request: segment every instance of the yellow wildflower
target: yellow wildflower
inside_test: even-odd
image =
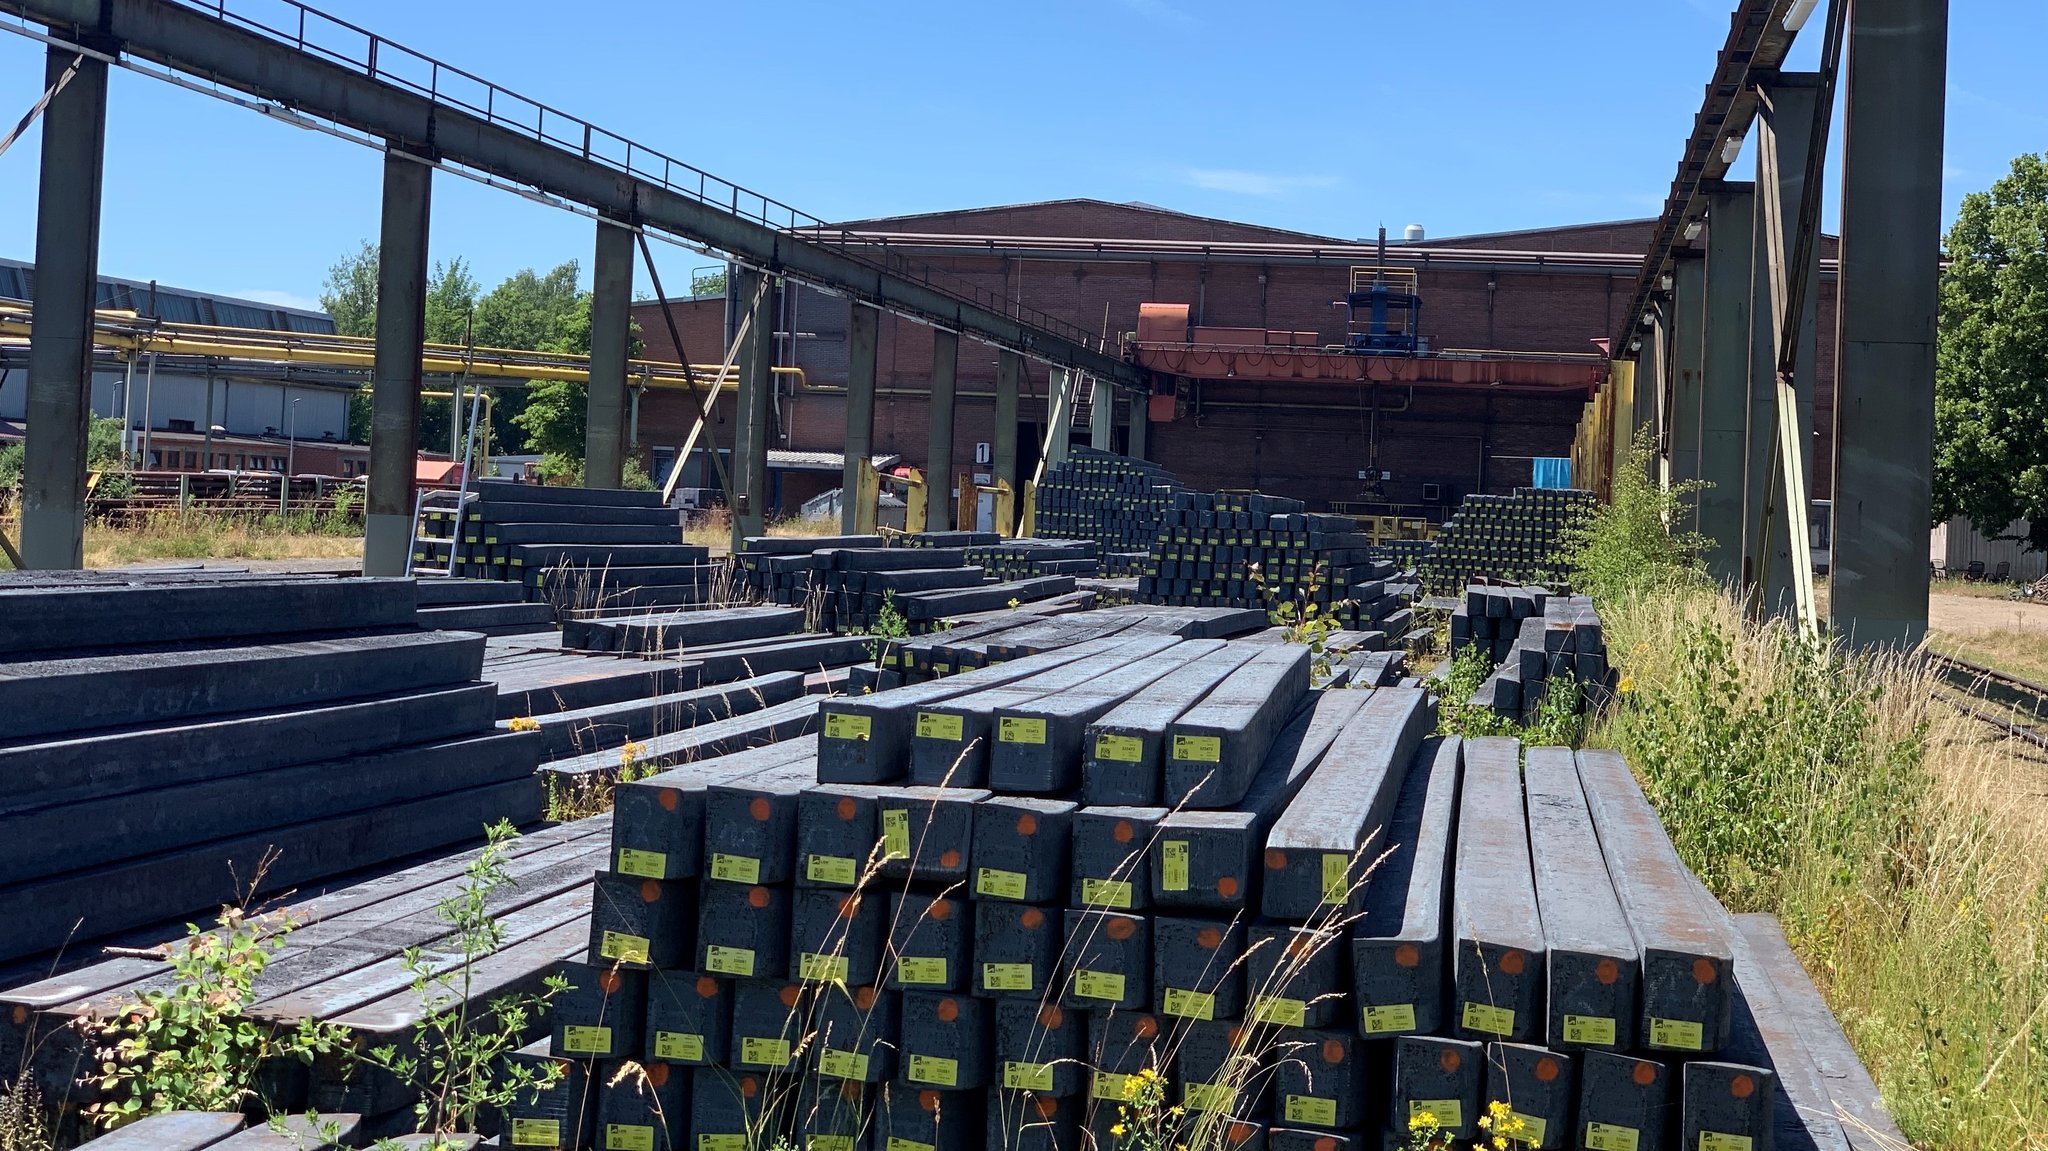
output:
[[[1113,1124],[1110,1130],[1112,1136],[1120,1138],[1126,1134],[1126,1128],[1123,1123]]]

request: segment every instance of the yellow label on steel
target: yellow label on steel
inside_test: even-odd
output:
[[[1510,1115],[1513,1120],[1519,1120],[1521,1125],[1521,1133],[1516,1136],[1517,1140],[1533,1147],[1543,1145],[1547,1132],[1547,1120],[1517,1111],[1511,1111]]]
[[[1136,763],[1143,760],[1143,742],[1141,738],[1107,733],[1098,734],[1095,746],[1095,758],[1105,761]]]
[[[983,963],[982,968],[982,985],[985,990],[996,991],[1030,991],[1035,989],[1035,971],[1033,965],[1028,963]]]
[[[740,977],[753,977],[755,968],[755,952],[750,949],[712,945],[706,945],[706,970],[716,973]]]
[[[1161,876],[1162,890],[1170,892],[1184,892],[1189,890],[1189,841],[1177,840],[1162,841]]]
[[[1413,1004],[1392,1004],[1388,1005],[1364,1005],[1362,1015],[1362,1030],[1368,1035],[1413,1031],[1417,1029]]]
[[[978,868],[975,890],[978,895],[1015,900],[1025,899],[1028,880],[1026,874],[992,868]]]
[[[1285,1096],[1284,1107],[1284,1118],[1291,1123],[1303,1123],[1326,1127],[1337,1126],[1337,1106],[1335,1099],[1290,1094]]]
[[[1255,1021],[1282,1026],[1297,1027],[1305,1026],[1306,1001],[1283,997],[1260,997],[1253,1002],[1253,1014]]]
[[[1204,993],[1167,986],[1163,993],[1163,1014],[1212,1022],[1215,1017],[1215,996],[1211,993]]]
[[[1614,1046],[1616,1042],[1616,1022],[1613,1018],[1567,1014],[1563,1017],[1565,1042],[1586,1045]]]
[[[622,848],[618,850],[616,870],[619,874],[644,878],[659,879],[666,878],[667,853],[627,848]]]
[[[753,1037],[743,1037],[741,1043],[740,1062],[772,1067],[788,1066],[791,1060],[791,1045],[788,1040],[777,1038]]]
[[[1416,1099],[1409,1102],[1409,1117],[1411,1123],[1424,1116],[1433,1117],[1438,1127],[1449,1130],[1463,1126],[1462,1101],[1458,1099]]]
[[[1133,906],[1134,894],[1132,883],[1125,881],[1083,879],[1082,884],[1082,899],[1084,906],[1128,909]]]
[[[839,1135],[811,1135],[806,1138],[805,1151],[853,1151],[855,1143],[853,1136]]]
[[[934,1145],[895,1136],[890,1136],[887,1140],[885,1151],[937,1151]]]
[[[1221,738],[1214,736],[1175,735],[1173,739],[1172,758],[1180,761],[1218,763],[1221,757]]]
[[[872,720],[869,716],[828,712],[824,719],[824,737],[832,739],[866,741],[871,738]]]
[[[958,1065],[956,1060],[932,1056],[914,1054],[909,1057],[906,1077],[907,1081],[945,1087],[956,1087],[958,1080]]]
[[[858,869],[855,859],[814,854],[806,857],[806,877],[810,882],[840,886],[854,886],[858,881]]]
[[[897,979],[900,983],[927,986],[944,986],[948,981],[949,972],[948,961],[945,957],[906,957],[898,959]]]
[[[603,1026],[578,1026],[570,1025],[563,1028],[563,1051],[568,1054],[599,1055],[610,1054],[612,1049],[612,1028]]]
[[[1042,718],[1004,716],[999,718],[998,731],[998,740],[1002,742],[1023,744],[1042,745],[1047,742],[1047,722]]]
[[[1696,1022],[1650,1017],[1648,1046],[1655,1048],[1677,1049],[1697,1052],[1703,1049],[1703,1026]]]
[[[818,1067],[820,1074],[830,1077],[852,1080],[865,1080],[868,1076],[870,1056],[856,1052],[832,1049],[822,1049],[819,1056]]]
[[[628,1124],[609,1123],[605,1125],[603,1145],[604,1151],[654,1151],[654,1130],[651,1126]]]
[[[1640,1133],[1638,1129],[1624,1125],[1610,1124],[1588,1121],[1583,1143],[1591,1151],[1638,1151]]]
[[[1049,1092],[1053,1090],[1054,1065],[1050,1063],[1037,1063],[1017,1061],[1006,1061],[1003,1066],[1003,1088]]]
[[[725,881],[752,885],[760,882],[761,861],[757,858],[717,853],[712,854],[710,869],[710,877]]]
[[[1701,1130],[1697,1151],[1751,1151],[1753,1141],[1750,1137],[1734,1134]]]
[[[1234,1092],[1228,1083],[1199,1083],[1191,1082],[1184,1085],[1183,1103],[1192,1111],[1227,1112],[1232,1110],[1234,1102]]]
[[[1325,904],[1341,905],[1347,901],[1349,894],[1349,873],[1350,856],[1337,853],[1324,853],[1321,857],[1321,901]]]
[[[1092,1077],[1090,1091],[1091,1099],[1121,1101],[1128,1098],[1133,1076],[1097,1071]]]
[[[654,1049],[656,1058],[667,1061],[699,1063],[704,1061],[704,1037],[700,1034],[656,1031]]]
[[[850,970],[849,960],[847,956],[806,952],[800,954],[799,979],[808,982],[829,982],[844,983],[848,981]]]
[[[1514,1032],[1515,1010],[1468,1001],[1464,1006],[1461,1018],[1462,1024],[1467,1030],[1506,1037]]]
[[[1110,1001],[1122,1001],[1125,996],[1125,976],[1119,973],[1097,972],[1079,968],[1073,974],[1073,992],[1077,997]]]
[[[697,1151],[747,1151],[749,1137],[745,1134],[699,1134]]]
[[[627,963],[649,963],[650,941],[646,938],[607,930],[602,933],[600,944],[600,955],[605,958]]]
[[[915,735],[919,738],[944,740],[958,742],[964,738],[964,720],[962,716],[919,711],[915,723]]]
[[[884,858],[908,858],[910,854],[909,831],[909,811],[905,809],[885,809],[881,812]]]
[[[511,1146],[558,1147],[561,1142],[559,1121],[551,1119],[514,1119],[511,1124]]]

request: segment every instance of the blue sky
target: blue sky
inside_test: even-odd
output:
[[[829,220],[1076,196],[1144,201],[1177,210],[1349,237],[1419,221],[1437,236],[1650,215],[1660,204],[1728,22],[1733,0],[1443,0],[1425,5],[1323,0],[1257,5],[1221,0],[1025,0],[1015,3],[712,3],[671,0],[582,0],[570,8],[528,0],[324,0],[334,14]],[[112,84],[101,266],[106,274],[286,302],[311,303],[331,261],[377,231],[380,158],[375,152],[117,69]],[[2048,11],[2042,0],[1972,0],[1954,5],[1945,179],[1947,208],[1999,176],[2018,152],[2048,150],[2048,108],[2036,90]],[[433,257],[465,256],[487,287],[515,270],[590,257],[590,222],[456,177],[435,178]],[[39,131],[0,156],[0,255],[32,259]],[[40,95],[43,48],[22,37],[0,34],[0,121],[8,125]],[[703,257],[657,245],[666,287],[677,291]],[[1816,14],[1792,64],[1813,67],[1822,17]]]

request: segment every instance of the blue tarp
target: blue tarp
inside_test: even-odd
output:
[[[1568,489],[1572,487],[1572,464],[1569,458],[1538,457],[1532,461],[1532,486],[1541,489]]]

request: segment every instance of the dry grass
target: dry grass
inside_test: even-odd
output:
[[[2040,683],[2048,683],[2048,640],[2038,631],[1999,630],[1962,635],[1936,632],[1929,635],[1929,646],[1938,651],[1992,667]]]
[[[1911,658],[1832,660],[1787,642],[1780,631],[1743,622],[1735,604],[1716,594],[1686,591],[1606,607],[1609,638],[1632,681],[1630,692],[1591,739],[1627,751],[1688,861],[1731,906],[1775,911],[1916,1147],[2048,1149],[2048,769],[2029,748],[1932,702],[1928,674]]]
[[[137,525],[122,528],[88,523],[84,543],[84,559],[87,568],[104,568],[166,560],[265,560],[361,558],[362,544],[359,528],[343,534],[289,528],[273,519],[253,520],[192,514],[182,518],[173,513],[153,517]],[[19,544],[19,520],[12,516],[0,521],[0,531]],[[0,568],[11,566],[0,554]]]

